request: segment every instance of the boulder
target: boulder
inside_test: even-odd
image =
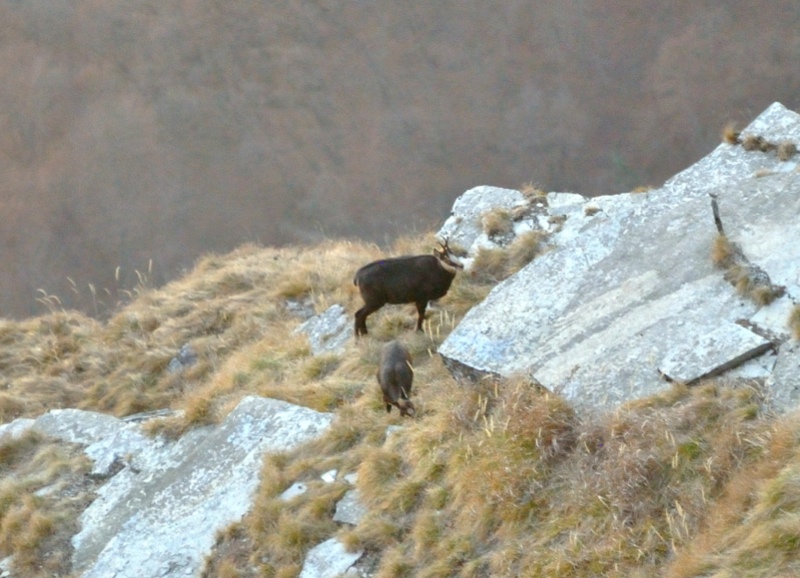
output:
[[[147,578],[161,576],[199,576],[205,556],[211,552],[218,531],[239,520],[251,507],[265,453],[286,451],[321,434],[331,423],[333,416],[273,399],[245,397],[219,426],[209,426],[192,430],[176,442],[149,438],[139,431],[140,424],[129,424],[110,416],[75,410],[54,410],[35,420],[34,429],[63,440],[85,445],[96,466],[116,461],[120,467],[104,473],[112,476],[98,491],[97,499],[80,515],[81,531],[73,537],[73,570],[83,577]]]
[[[552,249],[497,286],[484,301],[469,312],[438,350],[455,376],[463,380],[486,374],[526,375],[552,391],[562,394],[580,410],[602,409],[657,392],[665,385],[661,370],[688,361],[689,352],[697,357],[694,368],[675,377],[684,381],[724,372],[787,341],[786,307],[800,299],[800,242],[800,175],[796,156],[784,162],[773,152],[747,151],[740,145],[722,143],[705,158],[653,191],[592,198],[592,210],[570,211],[562,229],[551,237]],[[739,294],[712,260],[712,247],[717,235],[709,194],[716,194],[727,237],[739,246],[746,260],[786,294],[767,307]],[[758,134],[773,142],[800,141],[800,117],[776,102],[743,131],[743,135]],[[777,379],[767,380],[772,388],[782,387]]]
[[[295,329],[294,333],[303,333],[307,335],[313,355],[319,355],[326,353],[342,353],[346,343],[352,339],[353,335],[352,322],[345,309],[337,303],[321,314],[310,318]]]

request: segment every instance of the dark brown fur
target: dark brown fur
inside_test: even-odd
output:
[[[442,246],[442,250],[435,249],[433,255],[406,256],[375,261],[360,268],[354,276],[354,284],[358,287],[365,304],[355,315],[355,336],[367,335],[366,317],[386,304],[415,303],[418,311],[417,331],[421,331],[428,302],[443,297],[448,291],[455,276],[455,269],[464,269],[462,264],[452,259],[452,255],[446,242]]]
[[[381,351],[379,366],[376,376],[381,388],[387,413],[390,413],[393,405],[399,409],[401,416],[415,417],[415,409],[410,397],[413,379],[413,369],[411,356],[407,348],[395,340],[384,345]]]

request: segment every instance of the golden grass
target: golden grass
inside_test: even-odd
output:
[[[511,233],[513,229],[513,221],[511,211],[503,207],[495,207],[482,215],[481,220],[482,228],[484,232],[490,238],[507,235]]]
[[[547,192],[542,189],[537,185],[532,182],[529,182],[524,184],[520,190],[521,194],[530,200],[540,199],[547,196]]]
[[[788,161],[797,154],[798,150],[797,145],[790,141],[784,141],[779,143],[777,147],[777,155],[780,161]]]
[[[770,284],[765,277],[766,282],[760,282],[755,278],[759,278],[750,267],[743,263],[744,259],[740,249],[723,234],[718,234],[713,241],[711,252],[711,260],[716,267],[724,270],[724,279],[733,285],[739,295],[748,298],[756,304],[762,307],[768,305],[784,294],[786,289]]]
[[[478,284],[489,284],[493,285],[509,277],[520,270],[545,250],[546,246],[547,234],[541,231],[529,231],[516,237],[512,243],[506,248],[480,248],[475,257],[470,271],[464,275]]]
[[[723,141],[727,143],[732,145],[736,145],[741,144],[740,133],[735,123],[729,123],[724,127],[723,134]]]
[[[718,234],[715,238],[712,245],[711,256],[712,263],[719,268],[726,268],[731,264],[736,255],[734,247],[726,235],[722,234]]]
[[[13,556],[13,572],[34,578],[67,575],[70,569],[70,539],[78,531],[77,516],[93,498],[94,482],[87,477],[90,462],[77,447],[50,442],[35,433],[28,433],[17,439],[0,439],[0,470],[2,474],[0,481],[0,553],[3,557]]]
[[[264,460],[260,485],[249,515],[219,535],[204,576],[298,576],[307,550],[331,536],[339,536],[349,549],[364,548],[376,565],[375,576],[668,576],[673,577],[791,575],[798,563],[795,523],[800,515],[800,428],[794,414],[780,419],[760,411],[758,386],[673,385],[659,395],[627,404],[612,413],[578,418],[563,399],[524,379],[484,380],[472,386],[455,384],[436,351],[453,327],[497,282],[542,252],[545,239],[532,234],[455,280],[448,295],[432,308],[422,333],[414,332],[414,307],[386,307],[371,317],[371,335],[348,344],[342,353],[313,357],[305,338],[291,332],[302,321],[285,306],[286,298],[307,300],[318,313],[339,302],[352,314],[362,304],[351,277],[358,267],[385,254],[375,246],[342,242],[278,250],[246,246],[227,256],[207,256],[186,276],[163,288],[145,290],[103,323],[66,311],[20,322],[0,321],[0,413],[4,420],[37,415],[51,407],[79,406],[118,414],[170,406],[185,413],[156,423],[153,431],[178,436],[188,429],[221,420],[245,394],[266,395],[337,414],[332,427],[319,440]],[[69,572],[69,539],[92,486],[77,488],[77,504],[59,501],[57,492],[36,496],[34,492],[48,485],[76,487],[86,481],[87,464],[76,449],[27,436],[0,448],[0,555],[14,554],[21,576],[61,576]],[[416,361],[413,396],[419,417],[410,420],[385,412],[374,373],[382,341],[400,336]],[[335,504],[349,488],[341,476],[358,472],[357,486],[370,513],[355,529],[331,522]],[[435,243],[431,234],[398,239],[390,255],[428,253]],[[170,373],[169,362],[188,343],[198,358],[194,364]],[[278,496],[295,481],[303,481],[309,490],[288,502]],[[330,468],[340,471],[337,481],[327,485],[319,477]],[[387,436],[388,425],[403,426]]]
[[[787,323],[789,328],[790,329],[795,340],[800,340],[800,305],[795,305],[792,309]]]

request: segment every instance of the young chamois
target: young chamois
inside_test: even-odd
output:
[[[440,242],[441,250],[434,248],[434,255],[405,256],[374,261],[362,267],[356,272],[353,282],[358,287],[365,304],[355,315],[355,336],[367,335],[366,318],[385,304],[415,303],[418,311],[417,331],[421,331],[428,302],[443,297],[449,289],[458,269],[463,269],[463,265],[455,259],[445,239],[444,243]]]
[[[396,406],[402,416],[415,417],[415,408],[410,399],[413,377],[412,359],[408,350],[397,339],[385,344],[382,348],[380,356],[379,368],[376,376],[381,388],[387,413],[391,412],[392,406]]]

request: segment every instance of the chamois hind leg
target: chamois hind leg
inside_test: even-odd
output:
[[[366,322],[367,317],[372,313],[380,308],[382,305],[375,306],[373,305],[367,304],[355,313],[355,322],[354,326],[355,336],[358,337],[361,335],[367,335],[368,333]]]
[[[416,328],[417,331],[422,331],[422,328],[425,317],[425,313],[428,302],[426,301],[416,301],[416,306],[418,313],[418,320]]]

